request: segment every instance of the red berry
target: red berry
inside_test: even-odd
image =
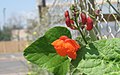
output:
[[[93,26],[93,21],[89,16],[87,19],[87,25],[86,29],[89,31],[92,30]]]
[[[82,12],[81,15],[82,24],[85,25],[87,21],[86,14]]]
[[[64,16],[65,14],[65,18],[69,17],[69,12],[67,11],[69,10],[65,11]]]

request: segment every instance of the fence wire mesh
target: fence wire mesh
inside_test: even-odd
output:
[[[119,15],[119,11],[116,12],[116,10],[118,10],[120,5],[119,4],[119,0],[94,0],[90,1],[92,0],[73,0],[75,1],[67,0],[54,0],[52,4],[48,5],[47,8],[44,8],[48,11],[46,12],[44,12],[44,14],[42,18],[41,19],[40,25],[39,25],[32,31],[35,31],[39,33],[39,37],[40,36],[45,33],[43,32],[45,31],[49,28],[57,25],[61,25],[66,26],[65,23],[64,16],[64,12],[65,10],[69,10],[70,5],[75,4],[77,5],[81,13],[81,9],[85,8],[84,9],[84,12],[86,12],[86,14],[94,18],[95,23],[94,26],[94,30],[96,31],[96,35],[97,35],[99,39],[107,38],[111,38],[120,37],[120,24],[119,20],[120,16]],[[101,10],[100,15],[96,17],[92,16],[90,12],[88,11],[94,11],[98,9]],[[78,34],[77,31],[71,31],[75,38]],[[92,2],[95,4],[93,6]],[[96,29],[96,25],[98,26]],[[111,2],[111,6],[110,4]]]
[[[35,28],[33,31],[33,32],[37,32],[39,34],[34,37],[42,36],[46,30],[47,30],[52,27],[57,26],[67,26],[65,25],[64,12],[65,10],[69,10],[69,7],[73,4],[77,4],[78,7],[81,13],[81,9],[82,9],[80,5],[81,4],[83,5],[84,11],[85,12],[90,16],[94,18],[95,23],[94,24],[94,31],[96,31],[96,34],[99,39],[117,38],[119,38],[120,36],[120,23],[119,19],[120,17],[107,1],[107,0],[54,0],[52,4],[47,6],[45,9],[48,11],[43,13],[45,14],[41,16],[44,16],[41,19],[40,24],[36,27]],[[118,9],[120,5],[118,5],[119,1],[120,0],[109,0],[109,1],[116,10],[118,10]],[[89,12],[90,10],[95,11],[97,9],[103,10],[100,13],[100,15],[96,17],[92,16],[90,12]],[[79,31],[73,30],[70,29],[74,39],[79,35],[78,32]],[[43,73],[48,73],[46,74],[44,75],[49,75],[49,73],[42,71],[44,72],[39,72],[39,68],[35,66],[36,72],[37,70],[39,74],[45,72]],[[94,5],[90,2],[93,1],[94,1]],[[87,31],[88,35],[90,35],[89,31],[88,33]],[[98,27],[95,26],[97,25]]]

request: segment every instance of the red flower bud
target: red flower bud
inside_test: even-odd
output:
[[[85,25],[83,25],[82,24],[81,29],[84,29]]]
[[[70,24],[74,24],[74,20],[70,20]]]
[[[70,26],[71,29],[75,30],[78,29],[74,26]]]
[[[86,14],[82,12],[81,15],[82,24],[85,25],[87,21]]]
[[[70,28],[74,30],[77,28],[74,26],[74,20],[70,20],[70,24],[71,24]]]
[[[74,20],[72,20],[68,17],[67,16],[65,23],[66,21],[66,25],[72,29],[73,29],[73,30],[77,28],[74,26]]]
[[[96,16],[99,16],[100,15],[100,11],[102,10],[96,10],[94,11]]]
[[[66,17],[66,21],[65,22],[68,27],[70,27],[71,26],[70,19],[69,17]]]
[[[87,19],[87,25],[86,29],[89,31],[92,30],[93,26],[93,21],[89,16]]]
[[[70,19],[69,14],[69,12],[67,10],[65,13],[65,22],[68,27],[74,30],[75,29],[77,28],[74,26],[74,20]]]
[[[69,10],[65,11],[64,16],[65,14],[65,18],[69,17],[69,12],[67,11]]]

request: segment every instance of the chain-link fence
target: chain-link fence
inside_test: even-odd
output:
[[[76,4],[79,10],[81,10],[78,12],[80,12],[84,11],[87,15],[91,16],[94,20],[94,27],[95,35],[100,39],[115,38],[115,37],[119,38],[120,36],[120,17],[118,8],[120,8],[119,5],[120,7],[119,3],[119,0],[54,0],[52,4],[47,6],[45,9],[47,10],[43,16],[41,20],[40,25],[39,25],[32,31],[40,34],[36,35],[38,38],[38,36],[42,36],[46,30],[47,30],[51,27],[56,26],[66,26],[65,23],[64,14],[65,10],[69,10],[69,8],[72,4]],[[70,29],[72,33],[74,39],[77,35],[78,37],[78,32],[76,30],[72,30]],[[99,16],[94,16],[94,12],[97,10],[100,10],[100,12]],[[89,36],[90,34],[90,32],[86,32],[88,33]],[[49,75],[49,73],[45,74],[48,75]],[[39,72],[39,69],[38,70]]]
[[[80,12],[84,11],[88,15],[92,17],[92,19],[93,17],[95,22],[94,25],[94,30],[96,31],[96,35],[100,38],[99,39],[107,38],[111,38],[120,37],[120,28],[119,19],[120,17],[118,9],[119,7],[119,0],[73,0],[75,1],[67,0],[54,0],[53,3],[48,5],[47,7],[43,8],[44,9],[48,10],[43,13],[45,14],[41,16],[43,16],[41,19],[40,25],[39,25],[32,31],[38,32],[39,35],[37,36],[41,36],[48,28],[58,25],[66,26],[65,23],[64,16],[64,12],[65,10],[69,10],[69,7],[73,4],[77,4],[78,9],[79,7]],[[92,16],[92,13],[96,10],[101,10],[99,16]],[[78,34],[77,31],[74,30],[73,32],[73,30],[71,31],[75,38]],[[97,29],[96,27],[97,24]]]

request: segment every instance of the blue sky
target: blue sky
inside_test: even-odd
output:
[[[3,9],[6,8],[5,15],[6,13],[6,19],[10,17],[10,15],[16,13],[14,14],[18,14],[24,12],[28,12],[32,11],[36,9],[36,0],[0,0],[0,25],[3,21]]]
[[[2,25],[2,26],[0,26],[1,28],[3,26],[4,21],[3,10],[5,7],[5,13],[6,17],[5,15],[5,21],[7,21],[7,19],[11,17],[13,15],[19,15],[23,13],[25,15],[30,15],[28,13],[35,11],[36,13],[37,9],[37,5],[36,0],[0,0],[0,25]],[[54,0],[46,0],[46,4],[53,3]]]
[[[13,13],[20,13],[25,11],[28,12],[34,10],[36,6],[36,2],[35,4],[36,0],[0,0],[0,17],[3,17],[3,9],[6,8],[6,17],[12,14]]]
[[[37,1],[33,0],[1,0],[0,3],[0,10],[2,13],[2,9],[5,8],[6,8],[7,13],[8,12],[12,12],[25,11],[29,11],[35,9],[35,5],[36,3],[35,2]]]
[[[0,0],[0,18],[2,14],[3,16],[3,8],[6,8],[6,15],[10,15],[12,13],[16,13],[27,12],[32,11],[36,9],[36,3],[37,5],[36,0]],[[47,3],[51,3],[55,0],[46,0]]]
[[[36,0],[0,0],[0,25],[3,24],[3,20],[4,22],[3,17],[3,9],[6,8],[5,12],[6,18],[6,20],[11,16],[15,14],[16,16],[16,14],[27,13],[28,12],[29,13],[30,12],[37,11],[37,5]],[[45,4],[51,3],[55,0],[46,0],[47,3]]]

